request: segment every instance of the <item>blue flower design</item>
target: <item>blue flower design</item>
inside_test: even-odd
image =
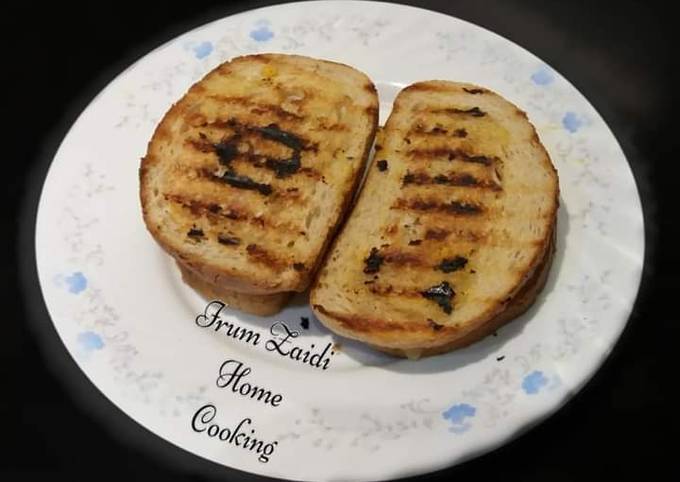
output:
[[[74,294],[77,294],[85,290],[87,286],[87,280],[85,276],[80,272],[76,272],[69,276],[64,279],[68,286],[68,291]]]
[[[266,42],[270,40],[274,37],[274,32],[269,29],[269,23],[266,21],[260,21],[255,25],[258,27],[250,32],[250,37],[254,40],[258,42]]]
[[[451,421],[452,425],[449,429],[450,431],[458,434],[467,431],[472,425],[464,419],[472,417],[476,414],[476,409],[475,407],[465,403],[461,403],[452,406],[442,413],[442,417]]]
[[[104,343],[100,336],[94,332],[90,331],[86,331],[79,334],[77,338],[78,343],[85,352],[89,352],[102,349],[104,347]]]
[[[562,119],[562,123],[565,129],[572,133],[574,133],[583,125],[583,121],[573,112],[567,112]]]
[[[208,56],[213,51],[213,47],[212,43],[208,41],[205,41],[193,47],[194,53],[197,59],[202,59]]]
[[[539,392],[541,388],[547,385],[549,381],[547,377],[540,371],[534,371],[529,374],[525,376],[522,383],[522,387],[524,391],[528,394],[535,394]]]
[[[553,72],[545,66],[543,66],[538,70],[531,75],[531,80],[537,85],[543,86],[552,83],[555,79]]]

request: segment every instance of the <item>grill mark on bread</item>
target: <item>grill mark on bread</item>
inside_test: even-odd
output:
[[[415,254],[398,251],[392,251],[384,254],[384,258],[385,262],[399,266],[409,265],[412,266],[420,266],[426,264],[422,257]]]
[[[337,132],[342,132],[349,131],[350,127],[345,124],[340,123],[328,125],[326,122],[319,122],[316,127],[310,127],[310,130],[316,131]]]
[[[164,194],[165,200],[175,203],[190,211],[192,215],[197,216],[205,215],[209,218],[218,219],[222,218],[237,222],[244,222],[263,229],[274,229],[288,233],[299,235],[300,231],[299,226],[292,225],[288,223],[283,223],[273,222],[262,216],[257,216],[239,207],[232,207],[223,208],[217,204],[212,202],[205,202],[194,199],[190,199],[185,196],[177,194]]]
[[[278,117],[281,121],[285,121],[289,124],[301,124],[302,122],[314,118],[311,116],[306,116],[297,114],[272,104],[260,103],[253,101],[248,101],[249,97],[235,96],[236,103],[252,106],[250,112],[257,114],[271,113]],[[304,93],[300,98],[293,101],[299,107],[303,106],[314,98],[318,101],[324,99],[323,90],[314,89],[309,86],[305,86]],[[316,126],[307,127],[308,130],[327,131],[348,131],[351,127],[342,123],[336,123],[316,122]],[[273,87],[279,95],[285,98],[289,98],[291,94],[286,86],[274,85]],[[374,114],[370,106],[367,109],[370,115]],[[233,97],[225,97],[226,101]],[[221,96],[215,96],[217,100]]]
[[[398,250],[392,250],[387,252],[381,253],[381,262],[398,266],[408,266],[419,267],[429,265],[424,255],[420,255],[413,253],[406,252]],[[459,270],[465,267],[468,261],[466,257],[456,256],[455,257],[442,259],[438,264],[434,266],[434,270],[438,270],[448,274]]]
[[[430,109],[429,112],[436,114],[459,115],[468,115],[474,117],[482,117],[487,115],[487,113],[481,110],[479,107],[476,106],[471,108],[465,109],[454,107],[438,109]]]
[[[264,138],[278,142],[288,147],[294,151],[299,151],[306,145],[306,141],[297,135],[287,131],[280,129],[278,125],[273,123],[266,126],[253,128],[257,132],[261,134]]]
[[[207,142],[201,138],[200,140],[194,139],[187,139],[186,142],[188,145],[201,152],[206,153],[215,153],[215,146],[211,143]]]
[[[425,233],[425,240],[432,241],[443,241],[452,236],[456,239],[471,242],[478,242],[483,241],[487,236],[467,229],[461,229],[451,230],[443,228],[433,227],[435,228],[428,228]]]
[[[377,296],[385,296],[411,298],[418,298],[422,295],[419,290],[407,288],[399,288],[390,284],[377,282],[368,286],[368,290],[373,294]]]
[[[269,266],[271,268],[278,271],[288,265],[288,263],[261,246],[253,243],[246,246],[246,252],[248,256],[252,261]]]
[[[217,240],[220,244],[232,246],[240,245],[241,241],[240,238],[233,236],[221,234],[217,235]]]
[[[445,203],[435,200],[415,198],[416,199],[408,199],[400,198],[390,207],[394,209],[433,212],[439,212],[451,215],[472,216],[481,214],[484,210],[483,206],[469,202],[453,200]]]
[[[444,240],[452,233],[449,230],[437,228],[429,228],[426,230],[425,237],[426,240],[435,240],[439,241]]]
[[[439,123],[435,124],[435,126],[428,130],[420,121],[410,128],[406,136],[411,136],[415,135],[425,137],[440,137],[449,136],[459,138],[464,138],[469,134],[465,128],[455,128],[451,130],[445,128]]]
[[[299,188],[295,187],[294,188],[278,189],[274,190],[272,187],[272,194],[265,197],[267,197],[275,200],[280,199],[284,199],[288,202],[302,202],[305,200],[304,196],[300,193]],[[229,183],[225,183],[222,177],[221,177],[212,170],[204,167],[195,171],[198,175],[199,178],[204,179],[210,182],[222,185],[226,184],[229,188],[233,187],[238,188]],[[318,180],[322,178],[321,174],[310,168],[308,173],[307,171],[301,173],[306,176]],[[254,167],[266,167],[262,165],[257,165]]]
[[[212,174],[213,179],[222,181],[236,188],[256,191],[265,196],[269,196],[273,191],[273,190],[270,184],[258,182],[248,176],[238,174],[230,169],[221,176],[219,176]]]
[[[402,186],[413,185],[442,185],[462,187],[468,187],[484,189],[489,189],[495,191],[499,191],[503,188],[496,182],[478,179],[471,175],[466,173],[455,173],[441,174],[433,176],[427,173],[421,171],[413,172],[407,171],[402,180]]]
[[[277,178],[286,178],[296,173],[300,173],[307,177],[317,180],[321,180],[322,176],[320,172],[312,167],[302,167],[299,154],[293,153],[292,157],[284,159],[279,159],[260,154],[249,152],[240,152],[228,146],[232,144],[224,141],[214,144],[201,140],[191,139],[187,141],[189,145],[200,151],[205,153],[212,152],[216,153],[221,164],[229,168],[233,167],[233,161],[243,161],[257,168],[267,169],[276,173]],[[209,169],[205,168],[199,171],[201,177],[209,178],[216,177]],[[217,146],[221,146],[222,152],[218,151]]]
[[[318,152],[318,143],[312,142],[301,135],[286,129],[281,129],[277,123],[271,123],[265,126],[254,125],[241,122],[237,119],[232,117],[226,120],[219,119],[209,123],[205,123],[203,127],[212,127],[220,129],[228,129],[234,132],[232,136],[251,134],[255,134],[260,136],[265,139],[280,143],[294,150]]]
[[[423,159],[440,158],[444,158],[450,161],[457,160],[473,163],[482,164],[486,166],[490,166],[499,160],[498,158],[485,155],[473,154],[457,148],[438,147],[434,148],[418,148],[410,150],[406,153],[414,159],[418,158]]]
[[[428,82],[422,82],[410,85],[403,89],[402,92],[405,91],[440,92],[451,91],[450,87],[446,85]]]
[[[226,124],[236,132],[227,140],[214,144],[215,151],[221,163],[231,169],[230,163],[239,153],[237,144],[241,139],[244,132],[257,133],[263,138],[283,145],[291,150],[290,156],[286,158],[276,158],[249,152],[247,158],[252,162],[265,167],[275,172],[277,178],[285,178],[297,173],[301,167],[301,150],[308,150],[318,152],[318,144],[311,144],[299,135],[280,128],[277,124],[273,123],[263,127],[246,125],[240,123],[234,119],[230,119]],[[249,182],[237,174],[227,171],[223,177],[225,181],[233,185],[247,189],[255,189],[266,195],[267,188]]]

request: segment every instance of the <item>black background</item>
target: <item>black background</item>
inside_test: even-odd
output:
[[[0,115],[5,125],[2,134],[3,215],[2,262],[3,323],[0,338],[0,480],[212,480],[244,480],[244,475],[201,461],[146,432],[112,406],[82,376],[59,343],[47,315],[37,284],[33,246],[33,227],[37,200],[49,161],[63,135],[80,111],[117,73],[156,46],[193,27],[225,15],[277,2],[216,2],[193,0],[174,5],[169,2],[90,2],[81,6],[21,1],[3,7],[2,75],[4,84]],[[678,241],[678,126],[673,117],[677,56],[672,14],[660,2],[436,1],[404,2],[447,13],[488,28],[532,51],[568,78],[593,103],[614,131],[632,166],[643,202],[646,232],[646,261],[641,290],[627,329],[608,361],[586,388],[552,418],[503,448],[457,467],[420,478],[431,481],[453,478],[472,480],[649,480],[672,467],[671,434],[677,434],[678,421],[671,391],[677,382],[675,354],[678,350],[676,294],[680,286]]]

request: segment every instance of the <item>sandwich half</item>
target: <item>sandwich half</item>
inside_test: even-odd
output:
[[[377,128],[378,102],[375,86],[366,75],[346,65],[294,55],[263,54],[238,57],[217,67],[194,85],[166,114],[154,132],[140,167],[140,194],[145,224],[159,245],[177,261],[185,281],[207,297],[218,297],[235,308],[264,316],[281,310],[291,292],[305,291],[350,202],[363,171]]]
[[[441,353],[475,342],[526,310],[543,287],[552,261],[559,192],[557,172],[525,113],[492,91],[475,85],[443,81],[430,81],[413,84],[399,93],[388,121],[376,140],[376,153],[353,211],[333,244],[311,290],[310,303],[317,317],[331,330],[393,354],[413,358]]]

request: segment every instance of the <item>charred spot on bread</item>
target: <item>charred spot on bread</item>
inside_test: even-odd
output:
[[[467,137],[468,133],[466,129],[464,128],[457,128],[453,133],[454,137],[463,138]]]
[[[305,269],[305,265],[304,263],[296,262],[297,263],[293,263],[293,269],[298,272],[306,270]]]
[[[430,287],[420,293],[425,298],[437,303],[446,314],[452,313],[452,306],[451,302],[455,294],[455,292],[447,281],[442,281],[440,284]]]
[[[266,161],[266,166],[275,172],[277,178],[284,178],[297,172],[301,166],[299,150],[295,150],[290,158],[281,160],[282,159],[276,159],[268,158]]]
[[[421,244],[422,242],[422,240],[420,239],[416,239],[414,240],[410,240],[408,244],[411,246],[416,246]]]
[[[193,227],[192,228],[191,227],[187,233],[188,237],[196,240],[200,240],[204,237],[204,233],[202,229]]]
[[[228,140],[219,142],[213,145],[216,154],[220,163],[225,166],[229,166],[231,161],[237,157],[238,153],[237,140],[238,142],[237,135]]]
[[[363,272],[367,274],[376,273],[380,270],[380,267],[384,261],[384,257],[380,255],[378,248],[372,247],[368,257],[364,259],[365,266]]]
[[[468,88],[464,87],[463,90],[468,93],[471,94],[482,94],[486,92],[486,90],[481,88]]]
[[[456,256],[452,258],[446,258],[441,261],[435,268],[435,270],[439,270],[445,273],[450,273],[461,269],[465,267],[468,263],[468,259],[462,256]]]
[[[387,160],[383,159],[376,162],[379,171],[383,172],[387,170],[388,168],[388,164]]]

